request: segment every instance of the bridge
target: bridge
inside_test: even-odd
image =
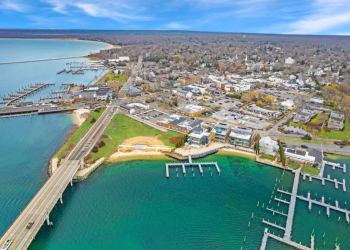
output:
[[[82,161],[90,152],[95,144],[102,135],[105,129],[118,109],[114,106],[108,106],[100,117],[64,160],[60,166],[46,182],[4,234],[0,240],[0,245],[2,248],[5,244],[9,244],[9,249],[17,249],[15,250],[27,249],[46,220],[47,225],[53,225],[48,216],[59,200],[62,204],[63,202],[62,196],[67,186],[72,185],[73,179],[76,173],[82,166]]]

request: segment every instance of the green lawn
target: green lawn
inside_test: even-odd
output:
[[[302,172],[308,174],[313,175],[315,176],[319,174],[320,170],[316,167],[307,166],[302,168]]]
[[[266,159],[272,161],[275,159],[275,156],[270,155],[262,153],[260,156],[262,159]]]
[[[328,115],[324,113],[320,113],[318,114],[312,119],[311,120],[309,123],[309,125],[314,126],[322,126],[326,121],[328,117]]]
[[[107,80],[110,81],[116,81],[120,83],[121,84],[125,83],[127,80],[127,75],[125,73],[115,74],[114,72],[110,72],[107,77]]]
[[[324,129],[321,129],[317,135],[318,137],[323,138],[329,139],[346,140],[350,140],[350,122],[346,120],[345,125],[343,131],[337,131],[333,130],[329,131],[329,132]]]
[[[297,169],[301,167],[297,164],[293,162],[288,162],[288,165],[290,168]]]
[[[156,137],[164,143],[164,145],[171,147],[175,147],[175,145],[170,142],[170,139],[174,137],[183,137],[183,134],[171,131],[163,132],[154,128],[139,122],[125,115],[117,114],[112,120],[106,129],[102,139],[105,145],[99,148],[97,152],[92,152],[89,156],[87,161],[92,162],[102,157],[107,157],[111,155],[121,143],[127,139],[132,138],[137,136]]]
[[[100,110],[92,111],[89,116],[83,124],[70,135],[64,144],[61,148],[55,155],[54,157],[58,158],[59,159],[64,158],[69,152],[78,142],[86,133],[92,126],[93,122],[91,121],[95,120],[96,121],[100,116],[103,113],[104,109],[98,109]]]

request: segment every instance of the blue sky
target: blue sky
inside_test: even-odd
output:
[[[87,29],[99,29],[178,30],[223,31],[236,32],[280,33],[291,34],[325,34],[350,35],[350,0],[0,0],[0,28],[38,28]]]

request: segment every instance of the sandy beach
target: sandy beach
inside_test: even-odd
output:
[[[109,157],[106,161],[108,163],[113,163],[122,161],[137,160],[152,160],[159,159],[157,160],[169,159],[164,153],[160,152],[148,152],[137,150],[133,150],[135,151],[127,152],[116,152]]]
[[[80,127],[83,122],[87,119],[90,113],[90,110],[88,109],[80,109],[73,111],[72,115],[73,119],[73,123],[78,126]]]

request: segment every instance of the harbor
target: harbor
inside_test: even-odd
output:
[[[15,93],[14,94],[10,94],[4,97],[2,97],[2,104],[4,104],[4,106],[10,106],[33,94],[47,87],[52,86],[55,84],[47,83],[35,83],[37,84],[32,84],[23,88],[19,90]]]

